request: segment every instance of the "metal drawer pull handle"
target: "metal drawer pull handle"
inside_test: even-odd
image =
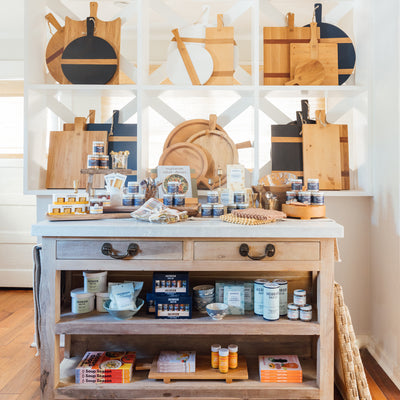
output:
[[[130,243],[127,250],[126,254],[118,255],[120,254],[114,254],[113,251],[111,243],[104,243],[102,246],[101,250],[103,255],[113,257],[111,258],[118,259],[123,259],[129,256],[134,256],[138,254],[139,250],[139,245],[135,243]]]
[[[268,244],[265,249],[265,254],[261,256],[253,256],[249,255],[249,250],[250,252],[249,246],[244,243],[240,245],[239,252],[241,256],[246,257],[246,256],[253,260],[261,260],[265,258],[266,257],[273,257],[275,253],[275,246],[272,244]]]

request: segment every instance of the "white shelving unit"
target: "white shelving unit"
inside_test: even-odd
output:
[[[49,131],[60,130],[63,122],[72,122],[74,117],[87,115],[90,109],[96,109],[97,122],[109,120],[112,114],[104,112],[104,98],[121,107],[121,122],[129,121],[138,123],[138,178],[144,178],[148,170],[155,167],[161,154],[164,141],[173,127],[187,119],[206,118],[212,113],[218,114],[218,120],[235,142],[250,140],[255,144],[252,150],[240,150],[239,159],[251,172],[252,185],[269,170],[270,125],[292,121],[302,98],[325,100],[328,122],[333,123],[345,123],[349,125],[350,170],[351,190],[327,193],[328,196],[351,196],[368,195],[371,191],[369,115],[368,110],[368,89],[369,63],[368,40],[357,40],[368,36],[368,27],[360,26],[363,13],[362,0],[347,0],[323,1],[323,18],[338,25],[348,33],[355,43],[357,55],[356,73],[343,86],[264,86],[259,72],[262,61],[262,26],[284,26],[286,12],[293,11],[296,15],[295,25],[301,26],[310,22],[314,1],[238,0],[221,0],[210,2],[203,0],[130,0],[126,2],[100,1],[98,17],[106,21],[120,15],[123,19],[121,38],[121,70],[135,83],[116,85],[61,85],[54,82],[45,67],[45,50],[50,34],[43,15],[50,11],[62,22],[66,15],[76,19],[84,19],[89,13],[89,1],[38,0],[34,2],[25,0],[25,67],[25,172],[24,189],[27,194],[49,195],[55,191],[45,189],[47,140]],[[172,29],[194,22],[205,4],[210,4],[210,22],[214,22],[217,13],[224,13],[225,25],[234,25],[235,39],[239,47],[240,66],[234,76],[241,83],[233,86],[177,86],[161,84],[167,78],[165,64]],[[257,72],[249,75],[246,66]]]

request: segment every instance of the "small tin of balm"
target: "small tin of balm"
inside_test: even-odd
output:
[[[280,279],[274,279],[274,281],[273,282],[278,284],[279,286],[279,310],[280,316],[283,316],[287,314],[287,301],[288,287],[288,283],[286,280]]]
[[[287,191],[286,194],[286,204],[290,204],[294,203],[297,199],[297,192],[295,191]]]
[[[88,203],[89,199],[87,194],[86,193],[82,193],[77,195],[77,203],[86,204]]]
[[[70,293],[71,297],[71,307],[72,313],[77,314],[81,314],[90,312],[94,310],[94,306],[95,294],[93,293],[88,293],[84,291],[84,288],[73,289]]]
[[[222,204],[214,204],[213,207],[213,216],[214,218],[218,218],[223,215],[224,215],[224,205]]]
[[[204,217],[211,217],[212,215],[212,211],[213,207],[212,204],[203,204],[201,207],[201,216]]]
[[[264,284],[263,301],[263,318],[270,321],[277,320],[279,319],[279,286],[277,283],[269,282]]]
[[[287,318],[290,320],[298,320],[299,318],[299,306],[293,303],[289,303],[287,307]]]
[[[234,203],[245,203],[246,199],[246,193],[243,191],[235,191],[233,195],[233,199]]]
[[[227,212],[228,214],[233,213],[231,212],[237,208],[236,204],[228,204],[227,207]]]
[[[322,192],[313,192],[311,198],[312,196],[311,204],[316,205],[324,205],[324,193]]]
[[[62,204],[66,202],[66,197],[64,195],[58,194],[53,194],[52,199],[53,204]]]
[[[171,181],[167,183],[167,193],[174,194],[178,192],[178,190],[179,182],[173,181]]]
[[[311,192],[309,191],[299,191],[298,194],[298,200],[300,203],[307,204],[311,204]]]
[[[105,153],[105,143],[102,141],[93,141],[92,144],[92,152],[93,154],[102,155]]]
[[[176,206],[181,206],[181,207],[185,206],[185,195],[183,194],[174,194],[173,199],[173,205]]]
[[[293,303],[298,306],[304,306],[306,303],[306,291],[303,289],[296,289],[298,290],[294,290],[293,297]]]
[[[312,319],[312,305],[308,304],[304,304],[306,305],[300,307],[300,313],[299,311],[300,319],[301,320],[306,322],[310,322]]]
[[[128,192],[128,193],[132,194],[139,193],[139,183],[135,182],[128,182],[127,186]]]
[[[99,169],[99,156],[94,154],[95,155],[88,155],[87,158],[87,168],[90,169]]]
[[[128,194],[123,194],[122,203],[123,206],[133,206],[133,200],[134,202],[133,195],[134,194],[132,194],[126,193]]]
[[[144,194],[134,194],[133,197],[133,205],[136,206],[142,206],[145,202],[145,198]]]
[[[77,196],[74,194],[68,194],[66,198],[66,202],[69,203],[76,203],[77,201]]]
[[[90,204],[89,213],[92,214],[102,214],[103,212],[103,202],[101,199],[97,198],[91,198],[89,204]]]
[[[99,168],[102,169],[108,169],[109,167],[109,156],[107,155],[101,155],[97,158],[99,158]]]
[[[236,208],[240,210],[241,209],[246,209],[250,206],[249,205],[248,203],[237,203],[236,206]]]
[[[264,284],[270,282],[266,279],[259,278],[261,279],[256,279],[254,282],[254,313],[257,315],[263,315],[263,304],[264,288]]]
[[[218,202],[218,192],[216,191],[208,191],[207,194],[207,203],[212,204],[217,204]]]
[[[308,178],[307,183],[307,190],[310,191],[318,191],[319,189],[319,179]]]
[[[78,204],[73,206],[73,213],[76,214],[85,214],[86,212],[86,205],[82,204]]]
[[[62,209],[60,205],[49,204],[48,207],[48,213],[51,214],[60,214],[62,210]]]
[[[71,205],[64,205],[60,208],[62,208],[62,213],[65,214],[72,214],[73,210],[73,206]]]
[[[167,206],[171,206],[173,205],[173,201],[174,195],[169,193],[167,193],[163,195],[163,204]]]
[[[301,191],[302,189],[302,180],[300,179],[293,179],[291,182],[291,187],[292,191]]]

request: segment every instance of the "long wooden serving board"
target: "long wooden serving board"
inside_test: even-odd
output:
[[[66,221],[89,220],[112,219],[127,219],[131,218],[130,213],[124,212],[119,213],[115,213],[93,214],[62,214],[58,215],[54,214],[46,214],[46,218],[50,221]]]

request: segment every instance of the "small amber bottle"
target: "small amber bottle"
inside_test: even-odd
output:
[[[229,367],[230,369],[234,369],[237,368],[238,364],[238,346],[233,344],[231,344],[228,346],[229,354]]]
[[[221,349],[221,345],[217,344],[213,344],[211,347],[211,364],[212,368],[218,369],[219,367],[219,350]]]
[[[229,350],[226,348],[221,348],[219,351],[219,371],[222,373],[228,373],[229,369]]]

